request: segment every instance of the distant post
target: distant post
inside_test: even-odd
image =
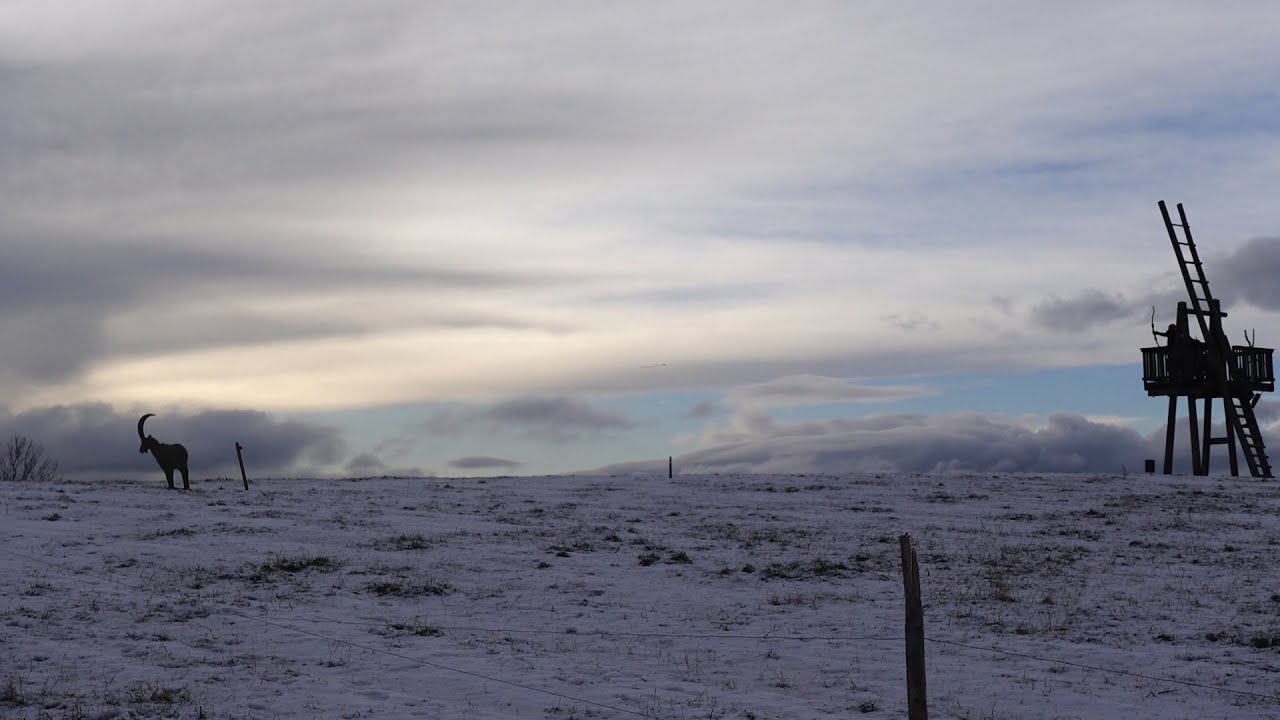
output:
[[[669,479],[673,478],[673,457],[669,455],[668,474]]]
[[[242,445],[237,441],[235,445],[240,470],[242,475],[243,485],[246,492],[249,488],[249,483],[247,479],[247,475],[245,471],[242,454]]]
[[[925,641],[918,562],[908,533],[900,537],[906,606],[905,631],[907,678],[908,720],[927,720],[927,702],[925,656]]]

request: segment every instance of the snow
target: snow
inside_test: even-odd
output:
[[[1277,484],[1249,479],[1145,476],[864,474],[845,476],[540,477],[469,479],[262,480],[246,492],[237,480],[200,480],[191,492],[167,490],[160,479],[1,485],[0,718],[186,718],[748,718],[906,717],[900,534],[910,533],[919,553],[925,604],[930,712],[932,718],[1280,718],[1280,581],[1275,572],[1280,526]]]

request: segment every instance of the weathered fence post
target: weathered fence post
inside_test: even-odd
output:
[[[900,536],[905,596],[905,631],[908,713],[908,720],[927,720],[927,701],[924,628],[918,563],[916,553],[912,548],[909,533]]]
[[[669,479],[673,479],[673,457],[669,455],[668,474]]]
[[[235,444],[239,466],[242,476],[243,484],[246,491],[249,489],[249,483],[245,471],[242,454],[242,447],[238,440]]]

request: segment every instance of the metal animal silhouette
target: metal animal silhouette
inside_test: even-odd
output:
[[[175,489],[174,478],[175,469],[181,472],[183,483],[183,489],[190,490],[188,471],[188,451],[182,444],[171,444],[161,443],[152,436],[144,434],[144,426],[146,419],[155,415],[150,413],[143,415],[138,422],[138,432],[141,443],[139,451],[142,455],[150,451],[164,473],[170,489]]]

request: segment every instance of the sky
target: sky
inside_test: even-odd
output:
[[[239,440],[251,475],[533,474],[663,468],[671,455],[684,470],[798,472],[867,470],[1132,471],[1158,453],[1167,404],[1142,392],[1139,347],[1151,345],[1151,311],[1166,325],[1184,292],[1156,202],[1184,203],[1233,341],[1256,329],[1260,347],[1276,344],[1280,229],[1273,193],[1280,175],[1279,6],[1265,2],[919,3],[906,10],[886,4],[823,2],[277,2],[124,0],[114,3],[9,0],[0,7],[0,428],[41,442],[69,474],[146,475],[157,468],[133,450],[138,416],[159,440],[188,445],[194,477],[232,474]],[[1280,413],[1265,401],[1259,411],[1274,434]]]

